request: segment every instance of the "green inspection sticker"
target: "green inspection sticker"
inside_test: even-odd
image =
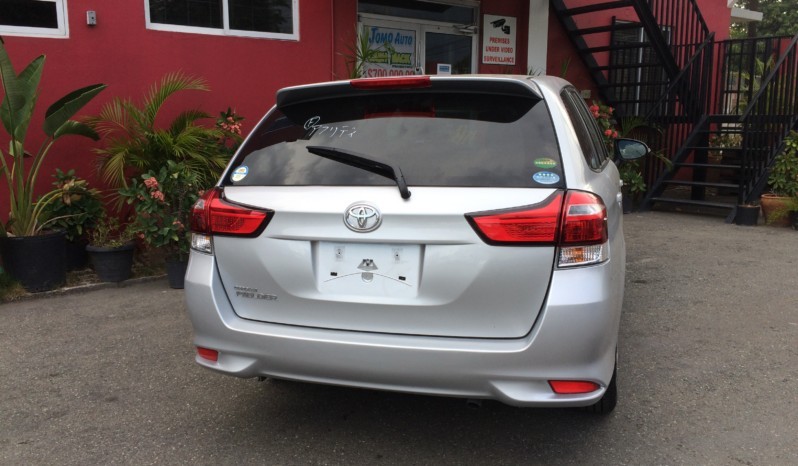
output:
[[[554,160],[550,158],[539,158],[534,161],[534,165],[539,168],[546,169],[551,169],[557,166],[557,162]]]

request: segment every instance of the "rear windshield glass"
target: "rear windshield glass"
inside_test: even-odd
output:
[[[560,187],[564,185],[558,146],[548,110],[543,101],[533,97],[514,95],[404,91],[393,94],[364,94],[304,102],[275,109],[256,128],[235,159],[223,184],[251,186],[369,186],[394,184],[393,180],[354,166],[310,153],[307,146],[318,146],[352,154],[399,168],[409,186],[486,187]]]

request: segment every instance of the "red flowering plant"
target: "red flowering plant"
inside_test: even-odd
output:
[[[613,148],[614,140],[618,138],[619,134],[615,127],[614,112],[614,108],[594,101],[593,105],[590,106],[590,110],[597,122],[602,132],[605,143],[609,151],[611,152]]]
[[[132,180],[128,187],[119,190],[120,196],[127,204],[132,205],[136,214],[131,226],[140,238],[149,246],[165,250],[168,259],[186,260],[189,252],[190,240],[188,234],[188,225],[190,210],[199,197],[198,179],[197,174],[183,163],[169,161],[157,171],[151,170]]]
[[[220,148],[228,157],[233,155],[243,140],[242,131],[242,121],[245,119],[229,107],[226,111],[220,112],[220,116],[216,121],[216,127],[221,131],[222,135],[218,140],[218,144]]]

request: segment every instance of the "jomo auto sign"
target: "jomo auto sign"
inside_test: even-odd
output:
[[[415,74],[416,31],[412,30],[395,29],[376,26],[365,26],[368,33],[369,50],[371,50],[370,57],[363,67],[363,77],[376,77],[410,75]]]

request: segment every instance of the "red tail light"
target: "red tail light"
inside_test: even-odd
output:
[[[557,191],[539,204],[513,209],[467,214],[467,219],[478,234],[489,244],[504,245],[535,245],[582,246],[603,244],[608,240],[606,208],[599,196],[581,191]]]
[[[426,75],[420,76],[407,76],[397,77],[375,78],[368,78],[351,80],[350,85],[355,88],[363,90],[386,89],[399,89],[418,88],[431,87],[430,77]]]
[[[205,193],[197,202],[192,209],[191,226],[193,232],[212,235],[246,236],[250,237],[259,235],[268,223],[273,212],[252,209],[227,203],[221,198],[222,188],[215,188]]]
[[[562,191],[557,191],[541,203],[534,205],[513,209],[483,213],[467,214],[467,218],[477,233],[489,244],[538,245],[555,245],[558,237],[558,231],[564,194]]]
[[[558,394],[584,394],[593,392],[599,389],[600,385],[593,382],[587,381],[557,380],[550,380],[549,384],[554,392]]]
[[[568,191],[566,198],[563,216],[563,224],[561,240],[561,246],[602,244],[608,240],[606,207],[598,196],[590,193],[579,191]]]

